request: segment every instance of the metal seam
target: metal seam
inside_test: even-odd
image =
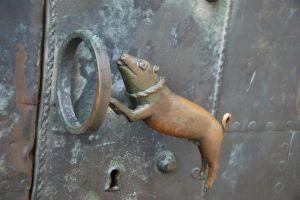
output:
[[[50,102],[52,90],[53,73],[54,57],[55,35],[56,14],[55,9],[57,0],[48,0],[49,10],[49,21],[48,38],[49,38],[47,46],[51,46],[48,52],[46,64],[47,68],[45,77],[46,77],[43,96],[43,108],[41,114],[41,125],[38,131],[38,137],[37,144],[39,153],[38,158],[38,166],[37,182],[35,183],[36,187],[36,194],[33,194],[33,196],[36,196],[36,199],[44,199],[44,194],[43,192],[45,184],[44,183],[46,175],[46,166],[47,144],[47,139],[50,111],[51,109]]]
[[[212,113],[215,117],[218,112],[220,95],[222,85],[223,75],[225,58],[226,48],[227,37],[229,29],[229,25],[231,16],[232,4],[232,0],[227,0],[226,11],[224,20],[224,24],[222,32],[221,47],[220,47],[218,64],[217,65],[217,75],[214,88],[213,100]]]

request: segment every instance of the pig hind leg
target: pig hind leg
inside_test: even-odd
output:
[[[199,176],[200,174],[200,179],[204,180],[205,178],[208,166],[208,164],[206,160],[205,161],[204,157],[201,152],[201,148],[202,147],[198,146],[199,151],[200,151],[202,163],[201,164],[201,168],[199,174],[200,172]]]
[[[210,141],[209,139],[204,142],[202,142],[200,147],[199,148],[201,155],[203,159],[207,163],[208,169],[208,174],[207,179],[205,185],[205,190],[207,190],[211,188],[217,176],[217,172],[219,167],[219,162],[218,164],[220,150],[221,142],[221,141],[214,140]]]

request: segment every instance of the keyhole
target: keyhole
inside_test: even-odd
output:
[[[115,191],[120,190],[120,171],[117,169],[112,169],[108,175],[105,188],[105,191]]]
[[[110,175],[111,177],[111,181],[110,188],[112,190],[119,189],[119,178],[120,174],[119,170],[115,169],[113,170],[112,171]]]

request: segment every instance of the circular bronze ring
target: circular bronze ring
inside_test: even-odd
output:
[[[79,134],[92,132],[97,130],[101,125],[105,117],[111,95],[111,73],[110,69],[109,58],[106,52],[106,48],[100,39],[90,31],[84,30],[78,30],[71,33],[66,39],[58,53],[57,66],[57,95],[59,107],[59,112],[68,131],[73,134]],[[76,116],[71,99],[71,74],[72,66],[74,66],[74,56],[79,45],[83,40],[91,53],[92,57],[96,62],[97,70],[96,74],[97,78],[96,89],[96,93],[93,101],[92,110],[88,117],[81,123]]]

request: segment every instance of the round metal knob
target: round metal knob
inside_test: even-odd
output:
[[[159,171],[163,173],[168,173],[173,171],[176,170],[177,166],[177,162],[175,156],[171,151],[167,150],[163,151],[158,154],[156,164]]]
[[[64,42],[58,52],[57,67],[57,96],[60,116],[61,114],[65,126],[68,131],[73,134],[80,134],[95,131],[100,127],[105,117],[111,95],[111,76],[109,58],[106,52],[106,48],[100,39],[90,31],[84,30],[78,30],[71,33]],[[97,69],[96,76],[97,81],[96,86],[95,96],[93,101],[92,110],[88,117],[82,122],[79,121],[74,111],[71,98],[71,73],[74,63],[73,59],[79,44],[83,41],[86,44],[93,58],[96,62]]]

